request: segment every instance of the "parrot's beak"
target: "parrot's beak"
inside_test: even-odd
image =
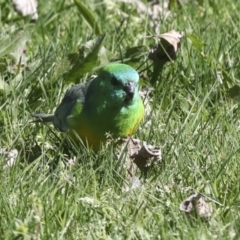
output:
[[[136,85],[136,83],[134,82],[127,82],[124,87],[123,89],[126,93],[126,99],[124,100],[132,100],[134,96]]]

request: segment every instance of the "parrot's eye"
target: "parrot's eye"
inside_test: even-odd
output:
[[[115,86],[122,84],[121,83],[116,77],[112,77],[111,80],[112,85]]]

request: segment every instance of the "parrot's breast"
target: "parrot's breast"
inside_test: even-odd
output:
[[[69,118],[68,123],[70,131],[69,132],[72,138],[77,139],[76,134],[82,139],[85,144],[87,143],[90,146],[95,150],[99,149],[100,145],[107,141],[106,133],[112,134],[110,135],[115,138],[122,137],[126,137],[133,134],[136,130],[143,117],[144,113],[144,107],[140,96],[134,103],[128,106],[124,106],[118,109],[116,108],[106,108],[101,111],[89,111],[85,109],[79,114],[74,116],[73,118]]]

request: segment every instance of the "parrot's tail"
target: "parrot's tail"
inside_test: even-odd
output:
[[[48,114],[41,113],[37,114],[33,114],[31,115],[39,120],[36,120],[36,122],[53,122],[54,120],[54,114]]]

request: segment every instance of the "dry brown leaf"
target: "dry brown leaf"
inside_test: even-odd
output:
[[[15,10],[21,14],[21,15],[26,16],[30,15],[32,20],[37,20],[38,18],[38,11],[37,13],[38,2],[35,0],[12,0],[13,5]]]
[[[159,38],[162,39],[163,39],[173,46],[175,52],[177,52],[179,44],[180,44],[180,41],[183,36],[183,33],[173,30],[172,31],[162,34],[159,35]]]
[[[150,51],[148,58],[153,61],[155,62],[159,62],[163,63],[177,59],[176,58],[176,54],[180,45],[181,38],[184,36],[183,33],[173,30],[172,31],[158,35],[159,41],[158,45],[154,46]]]
[[[201,217],[206,218],[212,217],[211,216],[213,212],[213,208],[210,205],[205,202],[204,198],[201,194],[197,193],[192,193],[189,197],[184,200],[180,205],[180,210],[183,211],[188,214],[196,214]]]
[[[124,143],[123,142],[122,147],[119,155],[117,156],[121,156],[123,152],[127,149],[128,154],[130,162],[129,164],[128,162],[128,169],[131,176],[134,176],[135,169],[133,165],[133,163],[143,172],[147,170],[150,166],[153,166],[153,164],[161,162],[162,158],[162,154],[161,149],[162,148],[148,144],[144,141],[142,141],[138,139],[126,138],[128,139],[123,139]]]

